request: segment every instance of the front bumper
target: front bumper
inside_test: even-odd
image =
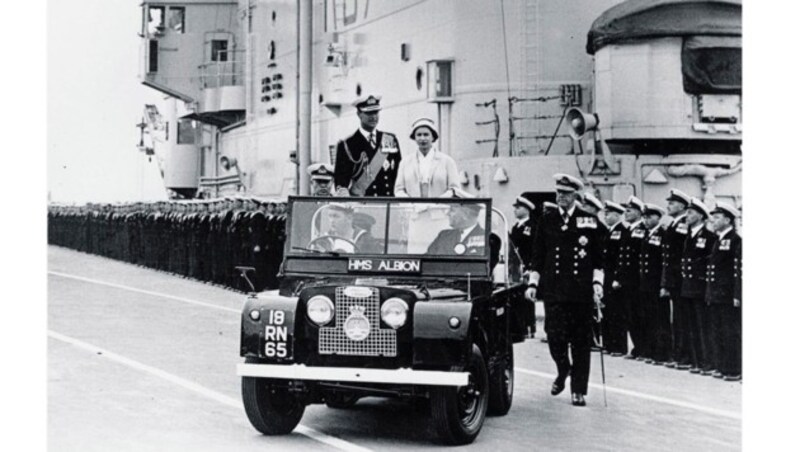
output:
[[[244,377],[269,378],[300,380],[349,382],[423,385],[444,386],[467,386],[469,373],[465,372],[432,371],[414,370],[406,368],[396,369],[375,369],[328,367],[309,367],[297,364],[291,365],[257,364],[239,363],[237,367],[237,375]]]

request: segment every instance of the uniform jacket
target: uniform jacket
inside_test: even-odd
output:
[[[461,229],[449,229],[441,231],[429,246],[427,252],[428,254],[441,255],[471,255],[482,256],[485,252],[485,231],[480,225],[476,225],[474,229],[461,241]]]
[[[645,238],[641,243],[640,262],[640,291],[655,292],[659,291],[662,274],[663,257],[662,254],[662,246],[664,229],[659,225],[653,229],[647,231]]]
[[[642,243],[645,239],[647,231],[641,221],[624,229],[622,233],[617,265],[614,279],[624,287],[634,286],[638,288],[640,280],[640,254],[642,247]]]
[[[376,131],[377,149],[373,149],[366,137],[358,129],[356,132],[345,140],[338,143],[334,173],[334,182],[336,187],[342,187],[350,189],[351,183],[358,179],[367,168],[370,162],[377,152],[380,152],[381,144],[386,137],[393,139],[397,145],[397,152],[387,154],[381,169],[365,192],[363,196],[394,196],[394,189],[401,159],[401,154],[398,141],[394,135],[388,132]]]
[[[452,157],[432,149],[431,173],[427,197],[440,197],[452,188],[459,188],[459,178],[456,164]],[[414,151],[411,155],[407,155],[400,163],[394,188],[394,196],[422,197],[418,155],[419,151]]]
[[[540,274],[539,285],[542,299],[546,302],[569,303],[592,303],[593,297],[592,283],[594,271],[603,269],[603,231],[599,226],[599,220],[594,216],[576,208],[565,225],[558,208],[544,213],[539,222],[533,245],[531,270]]]
[[[604,260],[605,286],[604,291],[608,293],[611,288],[612,282],[616,273],[619,262],[619,255],[623,236],[627,231],[625,226],[621,220],[620,222],[610,228],[604,242]]]
[[[690,230],[685,241],[681,261],[681,291],[680,293],[682,297],[704,299],[706,290],[706,275],[708,262],[708,258],[716,242],[716,235],[702,226],[696,236],[692,237]]]
[[[742,239],[734,230],[730,230],[715,242],[708,259],[706,294],[706,303],[711,304],[733,304],[733,298],[742,300],[741,265]]]
[[[514,258],[518,254],[524,269],[529,270],[532,261],[533,242],[537,224],[533,218],[529,218],[512,226],[509,236],[512,245],[516,250],[515,254],[512,250],[511,254]]]
[[[672,292],[679,292],[681,285],[681,257],[685,240],[688,232],[685,215],[675,218],[664,231],[662,237],[662,255],[663,259],[662,268],[662,274],[660,286]]]

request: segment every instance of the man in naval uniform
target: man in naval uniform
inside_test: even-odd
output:
[[[681,262],[681,286],[680,295],[684,304],[689,307],[689,339],[692,363],[691,373],[707,375],[711,375],[713,371],[711,367],[713,358],[710,353],[708,338],[708,320],[705,297],[706,293],[706,275],[709,256],[716,242],[717,236],[705,227],[705,223],[710,215],[708,208],[698,198],[691,198],[687,211],[686,224],[689,230],[684,244]]]
[[[646,234],[641,243],[640,260],[640,295],[639,300],[642,307],[642,333],[646,347],[642,351],[646,363],[658,365],[662,365],[667,361],[671,345],[669,301],[661,298],[659,293],[663,262],[662,249],[662,235],[663,229],[660,225],[660,221],[666,211],[659,206],[651,203],[645,203],[643,215]]]
[[[714,361],[713,366],[717,371],[712,376],[729,381],[737,381],[741,379],[741,312],[742,294],[741,265],[742,239],[735,230],[735,220],[738,216],[737,209],[725,203],[719,202],[711,213],[712,217],[711,223],[718,238],[710,253],[706,279],[707,283],[705,297],[708,308],[710,331],[710,339]]]
[[[662,234],[662,254],[663,258],[660,296],[665,299],[669,299],[672,307],[672,347],[669,360],[664,366],[687,371],[691,366],[689,342],[689,320],[688,306],[683,303],[680,297],[681,279],[681,259],[685,240],[688,233],[688,228],[686,224],[686,211],[690,201],[690,196],[678,189],[671,189],[667,198],[667,213],[672,219]]]
[[[518,267],[512,269],[512,275],[518,276],[528,270],[531,263],[531,257],[533,238],[537,222],[532,216],[536,209],[534,201],[534,192],[522,192],[516,199],[513,205],[514,209],[514,214],[518,221],[512,226],[509,237],[513,250],[511,254],[512,262],[518,263]]]
[[[628,342],[627,309],[622,298],[617,291],[612,289],[613,277],[616,271],[625,225],[621,218],[626,209],[622,205],[611,201],[606,201],[604,217],[608,228],[608,232],[604,242],[604,274],[606,275],[604,287],[604,305],[602,325],[604,336],[604,345],[607,352],[612,356],[619,357],[625,355],[628,349]]]
[[[597,225],[600,230],[600,233],[604,240],[608,237],[608,226],[599,218],[599,214],[603,209],[603,203],[595,196],[589,192],[584,192],[579,199],[579,208],[598,219]],[[600,323],[593,323],[593,338],[594,344],[592,348],[593,351],[601,351]],[[606,245],[603,242],[603,247]]]
[[[627,310],[627,326],[633,347],[626,358],[633,359],[646,360],[643,353],[647,347],[643,331],[642,308],[639,289],[640,281],[639,267],[640,261],[641,244],[645,237],[646,232],[641,218],[644,208],[644,203],[635,196],[630,196],[626,204],[622,204],[625,208],[624,219],[626,223],[626,227],[623,231],[618,259],[618,265],[612,283],[612,287],[618,294]]]
[[[603,239],[597,218],[577,208],[578,193],[583,189],[583,183],[574,177],[563,174],[555,174],[557,209],[547,212],[541,217],[534,238],[531,270],[525,297],[534,302],[538,294],[545,304],[546,328],[550,353],[559,372],[551,388],[551,395],[559,395],[564,389],[567,376],[571,377],[572,405],[585,407],[590,367],[593,314],[603,295]],[[537,292],[541,283],[542,293]]]
[[[316,163],[308,166],[307,171],[310,178],[310,192],[311,196],[332,196],[333,180],[334,171],[332,165],[325,163]]]
[[[401,156],[398,140],[394,134],[377,130],[380,109],[380,96],[371,95],[354,102],[360,122],[360,127],[354,134],[338,143],[334,174],[334,181],[336,188],[336,196],[394,196],[394,188]]]
[[[482,206],[478,204],[452,204],[448,211],[448,218],[451,229],[442,230],[428,247],[427,254],[440,255],[475,255],[480,256],[485,253],[485,231],[478,223],[478,219]]]

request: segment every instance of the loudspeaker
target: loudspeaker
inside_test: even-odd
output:
[[[599,123],[599,119],[596,113],[589,114],[584,112],[578,108],[574,107],[568,110],[566,116],[570,135],[573,139],[578,140],[582,138],[588,131],[596,130]]]
[[[220,157],[220,165],[221,165],[223,169],[228,170],[232,167],[236,167],[237,165],[237,160],[234,158],[230,158],[224,155]]]

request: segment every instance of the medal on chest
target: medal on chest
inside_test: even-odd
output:
[[[702,237],[701,237],[697,239],[696,244],[696,248],[703,249],[706,247],[706,238]]]
[[[731,240],[729,239],[725,239],[720,242],[719,250],[726,250],[724,251],[730,250]]]
[[[583,235],[579,237],[578,242],[581,246],[586,246],[587,242],[588,244],[588,238],[585,236]]]

